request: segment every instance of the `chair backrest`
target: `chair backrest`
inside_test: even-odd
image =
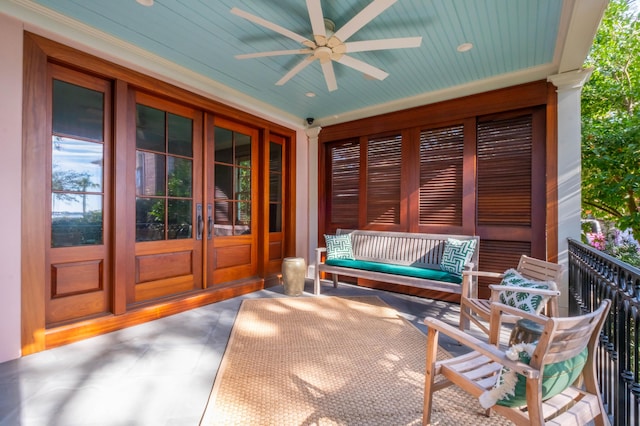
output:
[[[607,299],[602,301],[598,309],[593,312],[576,317],[548,318],[545,324],[543,332],[530,361],[531,366],[538,369],[543,365],[560,362],[574,357],[588,347],[589,356],[593,357],[595,346],[599,338],[599,334],[611,305],[611,301]]]
[[[563,267],[557,263],[553,263],[534,258],[522,254],[517,270],[523,277],[538,281],[551,281],[558,283],[562,275]]]

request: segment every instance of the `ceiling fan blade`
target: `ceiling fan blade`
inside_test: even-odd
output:
[[[264,19],[234,7],[231,9],[231,13],[255,23],[276,32],[302,44],[307,43],[311,41],[304,37],[274,23],[267,21]]]
[[[307,0],[306,2],[313,33],[315,41],[319,45],[325,45],[320,43],[319,44],[319,39],[326,44],[326,31],[324,22],[324,18],[321,6],[321,0]]]
[[[282,86],[298,73],[306,67],[314,60],[314,56],[310,55],[304,59],[300,62],[279,80],[278,80],[275,85]]]
[[[375,78],[379,80],[383,80],[390,74],[378,68],[359,60],[349,56],[344,55],[336,61],[359,71],[367,75]]]
[[[276,56],[290,55],[301,54],[309,54],[314,51],[310,49],[295,49],[293,50],[284,50],[272,51],[260,52],[245,54],[240,54],[235,56],[236,59],[247,59],[263,57]]]
[[[397,38],[351,42],[345,43],[346,51],[347,53],[380,50],[407,48],[413,48],[421,46],[422,37],[408,37],[406,38]]]
[[[361,28],[376,17],[385,10],[396,2],[398,0],[374,0],[334,34],[336,38],[343,42],[345,41]]]
[[[321,65],[327,87],[330,92],[337,90],[337,82],[332,62],[331,60],[326,60],[328,61],[321,62]]]

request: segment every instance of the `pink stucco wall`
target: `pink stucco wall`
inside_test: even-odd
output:
[[[20,279],[21,259],[20,255],[21,209],[21,133],[22,111],[22,23],[0,13],[0,64],[0,124],[0,184],[2,188],[2,197],[0,203],[0,362],[20,357]]]

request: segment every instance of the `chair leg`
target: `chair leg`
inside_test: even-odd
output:
[[[459,330],[464,331],[470,328],[469,313],[470,315],[469,310],[466,306],[462,305],[460,307],[460,313]]]
[[[430,426],[430,421],[434,390],[435,378],[438,373],[436,366],[438,346],[438,339],[439,331],[429,328],[428,332],[426,352],[425,386],[423,410],[423,426]]]
[[[542,389],[540,385],[540,379],[526,379],[527,410],[529,421],[531,425],[544,425],[544,417],[542,409],[541,393]]]

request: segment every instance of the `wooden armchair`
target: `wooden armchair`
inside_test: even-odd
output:
[[[477,277],[489,277],[501,280],[505,275],[501,273],[477,271],[463,271],[463,278],[460,305],[460,321],[459,326],[460,330],[468,329],[471,321],[487,334],[489,334],[488,322],[490,315],[490,305],[500,299],[500,293],[506,291],[516,291],[539,295],[546,299],[546,303],[541,312],[548,316],[558,316],[558,297],[560,293],[557,289],[557,283],[560,279],[562,272],[562,265],[545,261],[522,255],[516,270],[524,278],[537,281],[545,281],[553,283],[550,290],[530,288],[524,289],[497,284],[490,285],[491,295],[490,299],[478,299]],[[515,322],[519,317],[505,316],[501,321],[505,323]]]
[[[490,321],[491,331],[488,344],[434,318],[425,319],[428,331],[423,421],[423,425],[430,425],[433,393],[453,384],[474,397],[484,397],[496,384],[499,373],[504,366],[511,370],[511,377],[518,378],[519,384],[510,402],[524,405],[510,407],[507,400],[501,399],[487,410],[487,415],[492,410],[519,425],[583,425],[592,421],[596,425],[608,425],[609,421],[604,409],[596,377],[595,352],[601,329],[611,305],[611,300],[604,300],[596,311],[582,316],[561,318],[550,318],[525,312],[499,303],[493,304]],[[543,334],[533,350],[529,364],[511,359],[494,345],[498,340],[500,316],[503,312],[521,316],[541,324],[544,328]],[[470,348],[474,351],[455,358],[441,361],[436,360],[439,333],[443,333]],[[581,371],[584,384],[581,389],[571,384],[581,374],[577,364],[583,367]],[[442,375],[443,380],[435,381],[437,375]],[[514,371],[523,376],[515,376]]]

